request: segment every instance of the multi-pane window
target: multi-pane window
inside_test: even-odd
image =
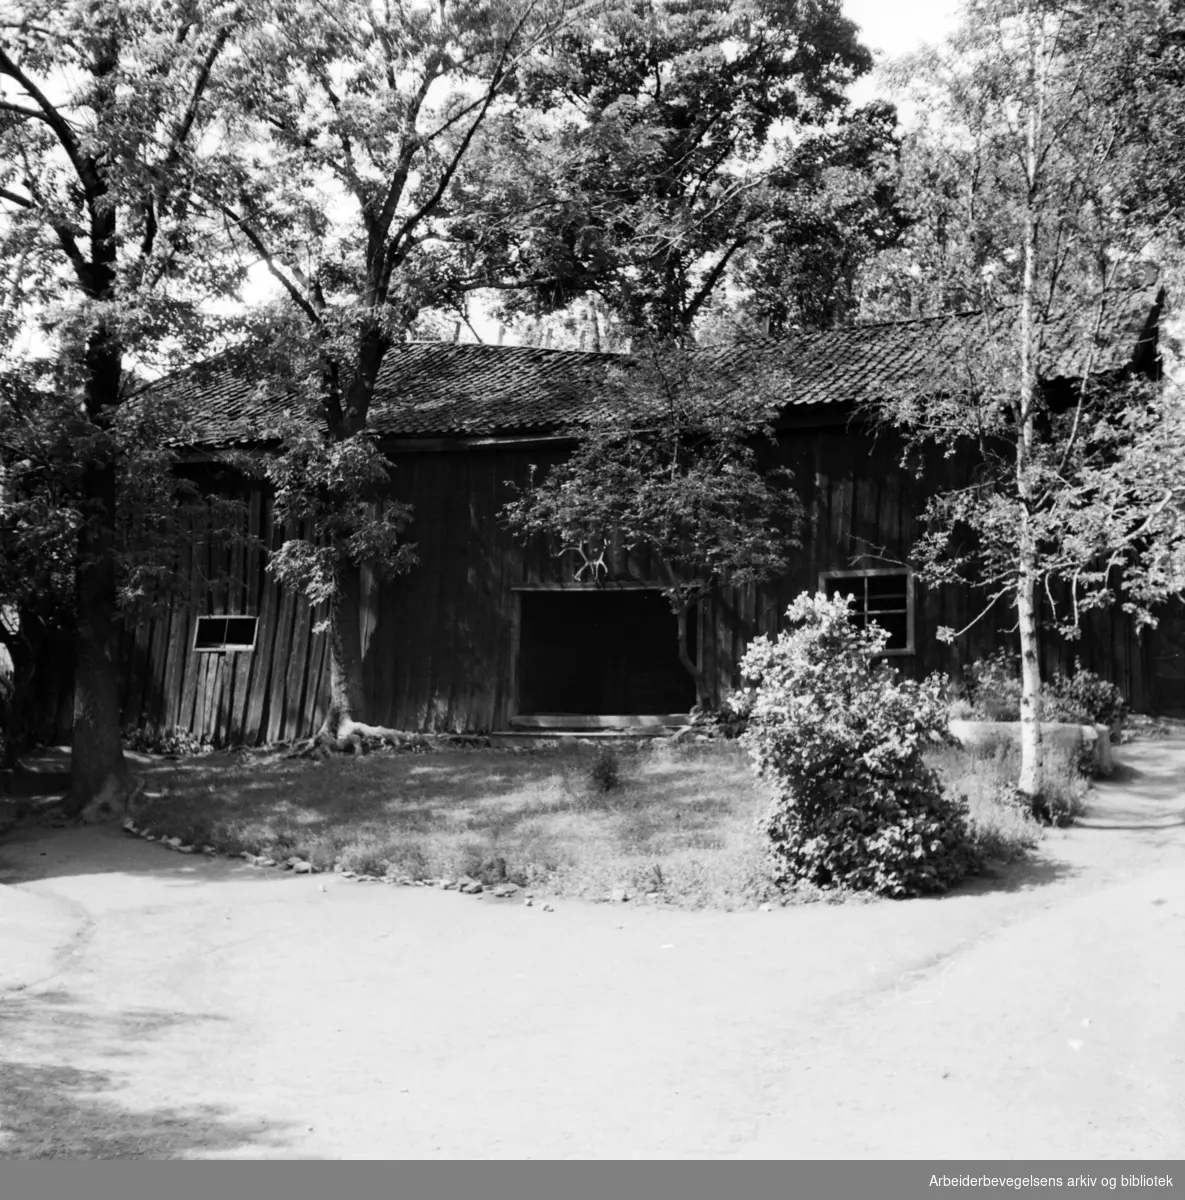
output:
[[[914,584],[912,572],[907,569],[882,569],[878,570],[825,572],[820,575],[820,590],[830,598],[838,594],[854,596],[852,611],[855,619],[863,625],[875,622],[890,634],[884,653],[890,655],[903,655],[914,653]]]
[[[258,618],[254,616],[201,616],[197,617],[193,649],[198,652],[250,651],[254,648]]]

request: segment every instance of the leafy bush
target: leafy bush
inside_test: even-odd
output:
[[[1127,712],[1126,702],[1119,687],[1076,663],[1073,675],[1056,672],[1044,685],[1044,720],[1079,724],[1102,724],[1110,727],[1122,721]],[[1018,656],[1007,651],[998,652],[972,665],[967,691],[971,707],[970,715],[983,720],[1015,721],[1020,719],[1021,686]]]
[[[1015,721],[1020,719],[1021,697],[1021,685],[1018,655],[1001,649],[994,654],[977,662],[971,667],[968,691],[974,714],[979,719],[993,721]]]
[[[746,678],[755,682],[743,739],[761,776],[773,786],[774,798],[765,822],[774,882],[782,888],[806,884],[906,896],[945,890],[978,864],[965,804],[946,796],[935,772],[922,760],[925,750],[948,740],[945,680],[938,676],[921,683],[899,680],[891,667],[874,659],[889,636],[877,627],[859,628],[850,621],[847,600],[804,593],[786,611],[790,626],[773,642],[763,637],[752,643],[740,665]]]
[[[1046,703],[1047,719],[1114,726],[1122,722],[1127,713],[1127,704],[1119,687],[1084,668],[1076,661],[1073,676],[1056,674],[1047,687]]]
[[[165,731],[150,727],[142,729],[130,729],[125,731],[123,741],[126,748],[138,752],[177,757],[184,757],[210,753],[213,747],[206,743],[197,735],[187,730],[175,726]]]
[[[619,757],[612,747],[601,746],[597,751],[589,767],[588,774],[589,784],[595,793],[607,793],[618,788],[621,782]]]

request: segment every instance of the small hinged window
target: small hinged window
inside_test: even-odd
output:
[[[257,630],[258,618],[254,616],[223,616],[201,616],[197,618],[193,648],[198,652],[252,651],[254,647]]]
[[[839,595],[854,596],[853,616],[863,627],[873,622],[886,630],[890,636],[883,653],[887,655],[904,655],[915,653],[914,628],[914,576],[909,569],[875,569],[862,571],[843,571],[825,572],[820,575],[819,589],[829,598]]]

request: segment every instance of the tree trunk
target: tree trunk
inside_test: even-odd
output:
[[[1034,409],[1038,393],[1038,366],[1034,352],[1034,295],[1036,283],[1037,236],[1041,198],[1038,146],[1041,135],[1043,87],[1039,60],[1031,63],[1031,92],[1026,123],[1026,177],[1028,188],[1023,229],[1023,270],[1020,298],[1019,329],[1019,392],[1017,408],[1016,473],[1019,516],[1016,597],[1022,673],[1021,727],[1021,772],[1017,790],[1037,815],[1044,811],[1041,718],[1041,683],[1037,639],[1037,602],[1036,597],[1038,550],[1033,524],[1035,497],[1033,479]]]
[[[110,463],[86,468],[83,478],[84,496],[94,514],[80,532],[78,569],[76,573],[77,625],[70,790],[64,810],[75,816],[106,787],[116,793],[126,790],[129,774],[122,748],[118,650],[119,640],[113,524],[115,495],[115,468]]]
[[[696,691],[696,706],[702,710],[709,708],[711,703],[706,676],[700,665],[692,657],[689,650],[688,633],[688,620],[690,605],[684,605],[676,611],[678,627],[678,650],[681,663],[692,677]]]
[[[1035,579],[1022,561],[1022,573],[1017,596],[1017,609],[1021,651],[1021,770],[1018,791],[1036,814],[1044,811],[1043,792],[1042,704],[1040,668],[1038,653],[1037,609]]]
[[[346,561],[340,568],[338,592],[330,614],[330,706],[320,734],[336,740],[343,735],[341,731],[358,721],[364,709],[360,608],[361,587],[360,568]]]

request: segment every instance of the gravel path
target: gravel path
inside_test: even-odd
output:
[[[1049,834],[1041,862],[944,898],[726,914],[556,901],[553,912],[498,899],[262,871],[234,861],[183,857],[109,829],[22,831],[0,846],[0,1156],[431,1158],[1185,1157],[1185,738],[1121,747],[1119,777],[1094,790],[1091,811],[1076,829]]]

